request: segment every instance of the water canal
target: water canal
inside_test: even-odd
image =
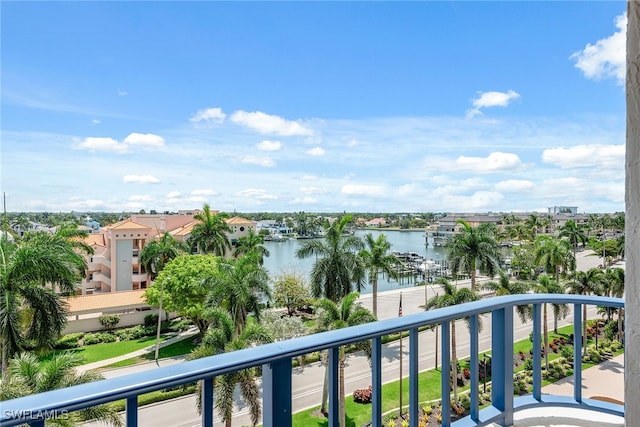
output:
[[[265,242],[265,247],[270,251],[270,256],[265,258],[264,265],[272,277],[276,276],[285,272],[295,272],[308,279],[310,272],[315,261],[315,258],[298,259],[294,254],[306,240],[286,239],[284,241],[278,242],[271,241]],[[414,252],[423,257],[437,261],[446,259],[446,249],[440,247],[426,246],[425,235],[424,231],[369,230],[356,230],[356,235],[361,237],[368,233],[372,234],[375,239],[381,234],[385,234],[391,245],[390,251],[407,252]],[[381,275],[378,284],[379,291],[389,290],[414,286],[415,282],[414,278],[405,278],[399,281],[388,280],[386,276]],[[371,287],[368,282],[362,293],[371,293]]]

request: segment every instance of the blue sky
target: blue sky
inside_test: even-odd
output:
[[[429,212],[546,211],[550,206],[567,205],[588,213],[624,211],[625,77],[625,1],[578,2],[1,2],[1,149],[2,183],[9,211],[121,211],[194,209],[208,202],[215,210],[249,212]]]

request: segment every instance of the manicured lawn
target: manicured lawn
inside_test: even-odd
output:
[[[187,338],[159,349],[159,359],[179,356],[188,354],[197,346],[193,344],[194,337],[187,337]],[[130,358],[107,366],[104,368],[111,368],[128,366],[140,363],[151,361],[155,359],[155,351],[152,351],[141,356]]]
[[[89,345],[74,349],[68,350],[62,350],[66,352],[74,352],[81,355],[84,359],[86,363],[91,363],[123,355],[146,348],[155,344],[156,336],[150,336],[134,340]],[[161,342],[169,338],[169,336],[161,336]],[[47,359],[48,355],[43,358]]]

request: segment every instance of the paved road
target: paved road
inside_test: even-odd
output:
[[[195,397],[190,396],[139,408],[139,427],[163,425],[179,427],[201,425],[195,407]],[[294,412],[318,405],[320,402],[325,369],[317,363],[294,369],[292,378],[294,391],[292,398]],[[425,287],[408,287],[404,289],[383,292],[378,295],[379,319],[397,317],[401,291],[403,295],[403,315],[422,312],[425,299]],[[360,353],[348,355],[345,373],[345,390],[350,394],[354,389],[367,387],[371,382],[371,369],[365,356]],[[383,345],[383,383],[397,380],[399,376],[399,341]],[[419,367],[421,371],[435,367],[435,333],[431,331],[421,332],[419,344]],[[465,323],[461,322],[457,328],[457,351],[460,358],[469,356],[469,336]],[[251,425],[247,408],[238,395],[233,425],[238,426]],[[103,372],[104,377],[112,377],[149,369],[158,369],[154,362],[145,364]],[[480,351],[490,350],[491,317],[487,314],[483,319],[483,328],[480,335],[479,344]],[[517,316],[514,316],[514,340],[527,338],[532,329],[531,324],[522,324]],[[578,267],[585,270],[597,265],[600,258],[578,254]],[[403,350],[405,368],[403,375],[407,376],[408,344],[406,339]],[[160,367],[182,362],[181,358],[160,360]],[[363,295],[360,300],[365,307],[370,307],[372,295]],[[426,289],[428,298],[432,298],[438,290],[437,285]],[[565,320],[559,322],[560,326],[569,324],[572,318],[571,313]],[[595,307],[591,307],[589,317],[595,317],[596,313]],[[468,281],[460,281],[459,285],[468,287]],[[548,327],[552,328],[552,318]]]

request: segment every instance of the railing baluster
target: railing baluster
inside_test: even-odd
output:
[[[214,422],[214,378],[206,378],[201,381],[201,416],[202,426],[205,427],[213,426]]]
[[[382,356],[381,337],[376,337],[372,339],[372,427],[382,427],[382,401],[381,397],[382,385]]]
[[[574,399],[578,402],[582,402],[582,344],[583,338],[582,333],[583,329],[582,320],[582,304],[574,304],[574,365],[573,369],[574,373]],[[587,337],[583,337],[585,341],[584,345],[586,346]]]
[[[479,402],[478,398],[479,386],[479,357],[478,350],[479,319],[478,315],[473,315],[470,318],[470,371],[471,378],[470,391],[470,416],[473,421],[478,421],[479,417]]]
[[[263,365],[262,373],[263,377],[263,425],[266,427],[291,427],[292,423],[292,361],[290,357],[279,361]]]
[[[418,427],[418,407],[419,397],[418,390],[419,370],[418,361],[419,363],[418,340],[418,328],[414,328],[409,331],[410,346],[409,369],[410,378],[409,379],[409,407],[410,427]]]
[[[541,399],[541,386],[542,382],[541,367],[542,362],[541,351],[541,304],[533,304],[533,333],[532,331],[533,356],[532,360],[533,362],[533,398],[540,402]]]
[[[450,339],[450,321],[443,321],[441,325],[441,343],[442,353],[441,382],[442,416],[442,426],[447,427],[451,425],[450,396],[450,384],[451,356],[450,352],[451,348]]]
[[[495,310],[492,313],[492,359],[491,363],[492,389],[492,405],[502,412],[504,425],[508,426],[513,424],[513,410],[514,406],[513,399],[513,307],[508,307]]]
[[[133,396],[127,398],[125,402],[126,420],[126,427],[136,427],[138,423],[138,401],[137,396]]]
[[[333,347],[328,350],[329,352],[328,362],[329,366],[329,412],[328,427],[340,427],[339,412],[339,351],[340,351],[339,347]]]

